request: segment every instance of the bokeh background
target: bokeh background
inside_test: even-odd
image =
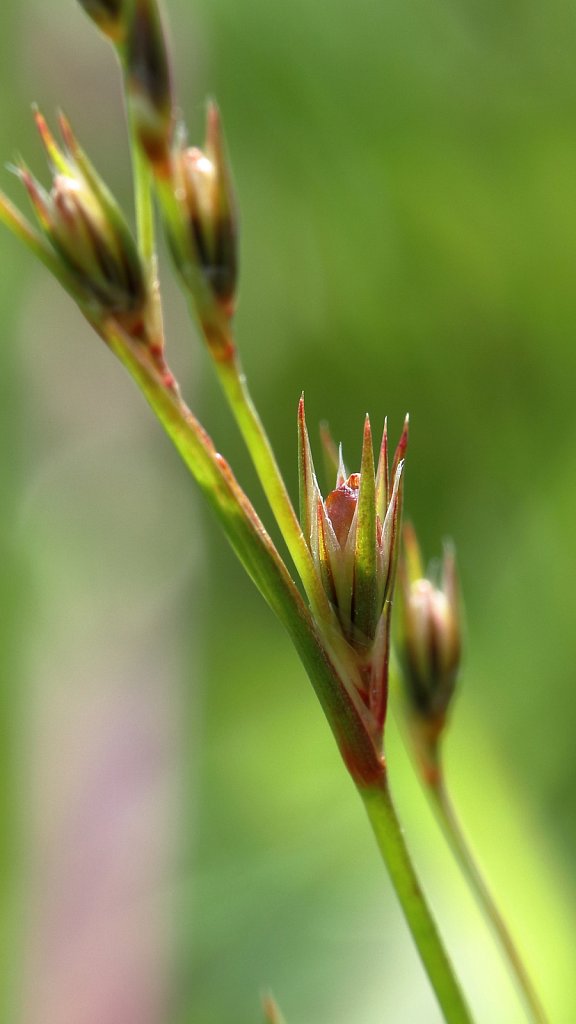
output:
[[[304,388],[310,424],[326,417],[354,467],[366,410],[398,434],[406,409],[413,423],[405,502],[431,558],[448,535],[456,542],[467,613],[467,657],[447,750],[452,788],[467,831],[537,980],[554,1024],[575,1021],[574,941],[576,827],[575,580],[576,548],[576,8],[563,0],[385,0],[293,0],[289,5],[253,0],[167,0],[180,101],[196,141],[201,141],[204,96],[217,95],[224,116],[242,210],[242,290],[237,329],[251,386],[293,492],[296,484],[295,409]],[[259,993],[271,986],[291,1024],[436,1024],[440,1019],[356,798],[291,644],[235,561],[180,462],[130,382],[42,269],[4,232],[0,235],[1,551],[0,919],[2,1018],[30,1024],[251,1024],[259,1019]],[[0,151],[7,161],[22,152],[39,175],[44,169],[29,110],[35,99],[50,117],[64,106],[92,158],[130,210],[129,164],[114,57],[73,0],[5,0],[0,18]],[[485,927],[457,874],[416,784],[391,718],[387,742],[393,786],[414,856],[480,1022],[515,1024],[525,1019]],[[164,259],[162,268],[170,355],[187,397],[269,521],[251,469]],[[19,184],[5,171],[1,186],[16,199]]]

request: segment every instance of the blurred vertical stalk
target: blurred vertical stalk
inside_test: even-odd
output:
[[[534,1024],[548,1024],[548,1018],[509,930],[477,865],[464,836],[463,831],[446,788],[442,772],[438,771],[436,777],[430,780],[427,786],[428,795],[450,848],[479,904],[491,925],[507,958],[509,966]]]
[[[413,938],[447,1024],[472,1024],[472,1018],[466,1004],[452,966],[444,949],[433,918],[422,891],[408,852],[401,828],[392,801],[385,775],[377,786],[358,787],[374,832],[377,843],[412,934]]]
[[[546,1015],[510,933],[473,858],[446,790],[442,752],[442,745],[460,669],[462,646],[462,624],[461,601],[454,547],[445,543],[440,583],[426,573],[416,532],[411,523],[404,526],[404,541],[398,576],[399,616],[397,634],[398,658],[398,690],[401,694],[405,733],[416,771],[435,811],[446,838],[467,882],[492,926],[535,1024],[546,1024]]]
[[[0,345],[0,423],[4,452],[0,469],[0,668],[0,1020],[16,1020],[17,995],[21,972],[21,916],[20,885],[22,806],[20,798],[26,767],[16,755],[25,708],[22,685],[23,664],[26,648],[25,596],[27,564],[26,553],[15,540],[15,530],[21,497],[20,462],[20,374],[21,354],[16,346],[7,343]],[[0,75],[0,122],[2,133],[9,134],[13,125],[18,124],[19,108],[15,93],[21,64],[21,47],[12,44],[19,36],[16,27],[22,16],[21,5],[7,4],[2,11],[2,35]],[[21,309],[23,275],[19,259],[4,258],[0,278],[0,303],[2,330],[6,341],[17,333],[17,310]]]

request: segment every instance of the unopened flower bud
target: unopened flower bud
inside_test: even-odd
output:
[[[387,435],[385,429],[377,469],[374,462],[370,421],[366,417],[360,472],[347,475],[341,456],[335,489],[322,499],[314,471],[302,400],[299,419],[300,445],[301,516],[303,530],[326,592],[335,610],[344,634],[349,642],[363,652],[369,650],[374,642],[386,601],[390,598],[394,579],[401,500],[402,459],[395,456],[391,482],[388,471]],[[407,425],[397,452],[404,452]]]
[[[127,91],[131,114],[139,141],[155,171],[165,174],[169,165],[173,128],[173,100],[171,74],[166,36],[157,0],[132,0],[129,19],[121,52],[125,70]]]
[[[166,214],[170,239],[175,261],[186,286],[191,293],[201,317],[207,306],[215,304],[228,318],[233,314],[238,271],[237,256],[237,212],[218,110],[214,102],[210,102],[208,107],[205,145],[203,150],[181,144],[173,155],[171,180],[161,187],[160,195]]]
[[[75,297],[93,312],[102,315],[111,315],[128,328],[136,331],[146,302],[146,291],[142,269],[136,247],[128,227],[116,203],[87,160],[64,117],[59,120],[65,147],[58,146],[41,115],[36,113],[36,122],[53,171],[52,189],[47,193],[24,165],[17,170],[31,198],[39,223],[52,247],[75,284]]]
[[[400,617],[398,635],[398,651],[409,707],[416,717],[442,727],[453,694],[460,665],[461,651],[461,627],[458,590],[454,554],[449,546],[444,553],[441,585],[437,587],[424,576],[416,537],[412,527],[406,527],[404,533],[404,552],[399,569]]]
[[[402,476],[408,437],[408,417],[389,471],[387,429],[385,424],[377,465],[375,465],[370,420],[365,418],[360,473],[347,474],[340,450],[335,489],[323,500],[316,478],[304,412],[304,404],[301,398],[299,409],[300,520],[319,580],[334,616],[327,633],[329,644],[334,630],[338,631],[355,663],[354,699],[362,701],[377,742],[381,742],[387,705],[390,640],[391,606],[395,580],[402,504]],[[331,464],[337,451],[324,426],[322,443],[329,448]]]
[[[80,5],[108,38],[117,43],[122,38],[124,21],[123,16],[125,12],[126,0],[79,0]]]

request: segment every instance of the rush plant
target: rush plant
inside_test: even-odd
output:
[[[325,453],[334,470],[334,488],[323,497],[317,480],[302,398],[297,412],[300,495],[296,510],[247,387],[236,343],[234,317],[238,280],[236,201],[219,112],[214,102],[208,103],[204,148],[189,146],[175,99],[162,14],[155,0],[81,0],[82,7],[114,47],[122,69],[132,155],[137,228],[135,238],[122,211],[81,147],[66,118],[59,117],[59,142],[38,110],[34,114],[52,177],[46,189],[22,161],[14,168],[30,198],[34,219],[27,219],[4,195],[0,199],[0,218],[62,284],[95,331],[133,377],[213,509],[234,550],[261,593],[287,629],[313,685],[346,766],[364,804],[381,853],[445,1020],[451,1024],[470,1024],[472,1018],[415,873],[392,802],[384,749],[394,589],[399,556],[408,419],[392,455],[385,425],[375,458],[370,418],[363,424],[361,464],[351,473],[330,437],[324,433]],[[409,534],[400,567],[401,607],[397,646],[405,697],[409,735],[421,770],[456,851],[472,875],[455,834],[440,783],[438,745],[457,678],[461,640],[454,557],[447,553],[441,590],[424,578],[413,534]],[[186,403],[167,361],[157,265],[153,204],[156,200],[174,264],[211,360],[291,558],[287,566],[229,466]],[[509,937],[490,902],[490,910],[536,1022],[546,1019]],[[282,1015],[271,997],[265,999],[265,1019],[279,1023]]]

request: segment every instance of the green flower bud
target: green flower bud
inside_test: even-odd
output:
[[[408,705],[417,718],[442,726],[455,688],[461,657],[461,628],[458,587],[454,554],[450,546],[444,550],[441,587],[435,586],[423,573],[418,544],[414,530],[408,526],[404,529],[404,553],[399,565],[399,606],[398,652]]]
[[[300,411],[301,517],[304,532],[327,594],[335,610],[344,634],[350,643],[361,651],[369,650],[374,642],[386,601],[390,598],[395,574],[399,519],[401,510],[403,461],[407,432],[407,423],[394,460],[391,481],[388,471],[387,433],[385,428],[377,469],[374,464],[371,428],[368,416],[365,422],[361,468],[359,473],[347,474],[341,455],[335,487],[323,501],[314,472],[302,401]]]
[[[98,177],[80,148],[67,121],[61,116],[60,126],[64,143],[63,150],[58,146],[41,114],[36,112],[36,122],[52,168],[53,175],[51,191],[47,192],[23,164],[17,170],[30,196],[38,221],[53,249],[76,285],[75,297],[93,313],[112,316],[136,334],[146,305],[146,291],[143,272],[135,244],[125,220],[114,199]]]
[[[237,254],[237,214],[230,172],[226,156],[219,113],[214,102],[208,104],[205,146],[203,150],[180,143],[172,159],[172,172],[169,181],[160,182],[160,195],[167,222],[168,232],[175,261],[186,287],[192,296],[202,319],[214,306],[227,317],[231,317],[234,310],[238,271]]]

